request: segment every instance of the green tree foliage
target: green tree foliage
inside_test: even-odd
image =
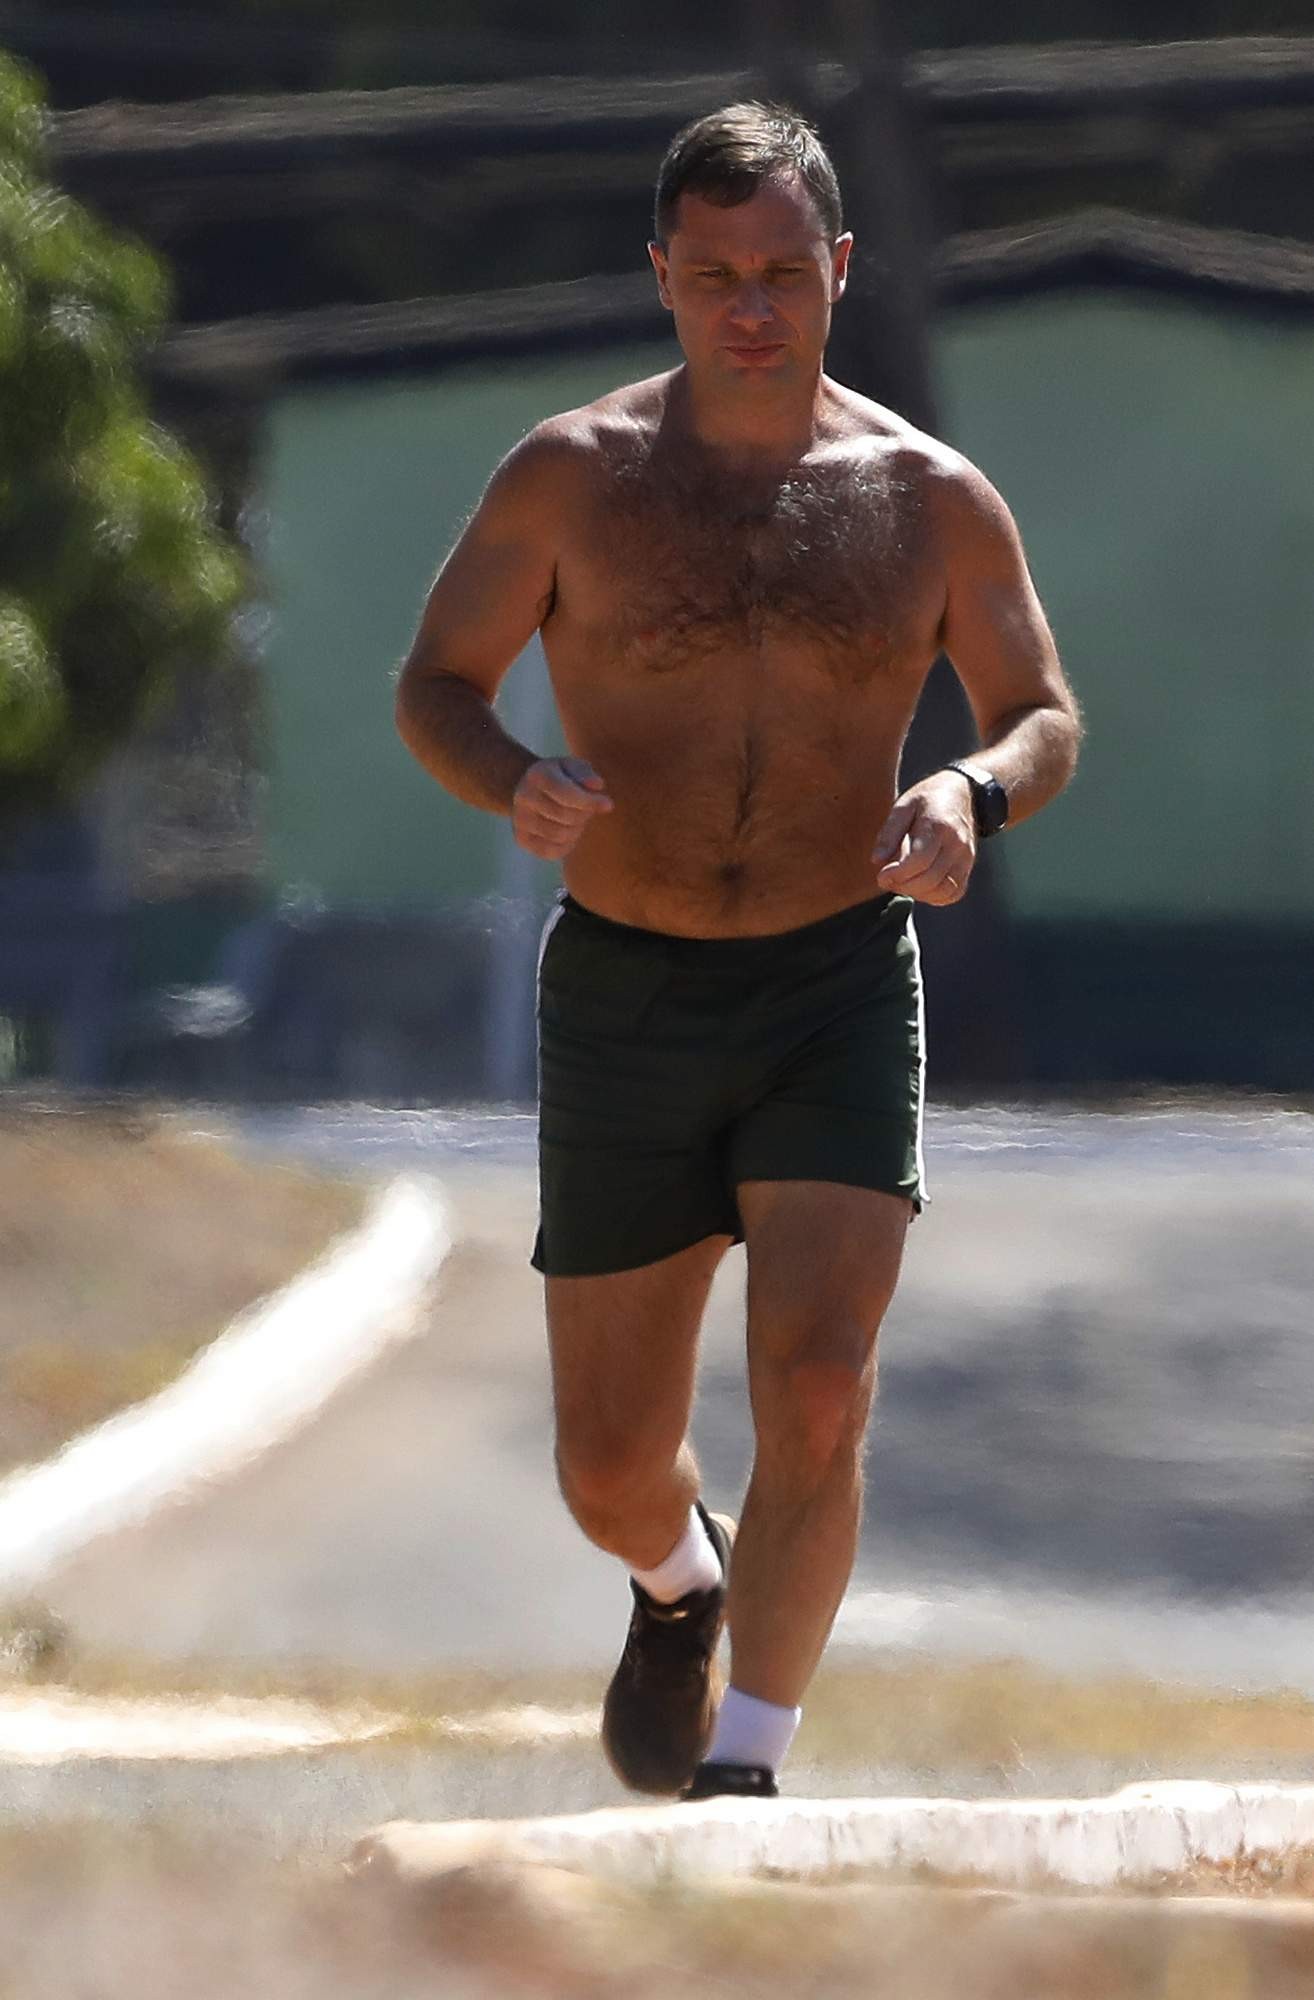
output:
[[[148,416],[137,372],[141,352],[162,324],[169,300],[164,274],[148,251],[111,233],[51,184],[46,172],[41,98],[28,72],[0,55],[0,817],[52,804],[76,791],[111,749],[168,696],[180,672],[223,657],[243,579],[237,550],[216,526],[199,471],[183,448]]]

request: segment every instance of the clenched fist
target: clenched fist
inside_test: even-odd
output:
[[[913,786],[897,800],[878,837],[872,857],[880,887],[935,906],[951,905],[963,897],[975,860],[977,843],[968,782],[959,772],[939,772]]]
[[[614,805],[606,793],[603,779],[581,758],[571,756],[541,760],[528,767],[513,796],[511,819],[515,839],[524,848],[543,859],[562,859],[573,850],[587,825],[595,816],[612,811]]]

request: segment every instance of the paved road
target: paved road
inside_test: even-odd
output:
[[[853,1643],[1017,1653],[1070,1665],[1120,1664],[1208,1679],[1314,1686],[1314,1454],[1314,1118],[1293,1111],[1239,1115],[1170,1110],[1148,1115],[942,1114],[931,1121],[934,1204],[912,1231],[904,1284],[886,1327],[864,1549],[839,1636]],[[525,1117],[363,1111],[253,1117],[244,1140],[376,1172],[403,1165],[435,1171],[455,1205],[461,1234],[422,1332],[289,1442],[224,1485],[94,1545],[50,1580],[48,1600],[91,1643],[164,1653],[351,1661],[369,1666],[600,1664],[613,1655],[626,1612],[623,1579],[574,1534],[552,1487],[538,1281],[524,1262],[535,1209],[531,1125]],[[751,1448],[741,1388],[742,1252],[724,1266],[709,1314],[697,1436],[713,1498],[734,1501]]]

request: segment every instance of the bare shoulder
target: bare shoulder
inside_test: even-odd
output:
[[[947,549],[960,556],[1017,550],[1019,543],[1018,529],[1006,501],[988,477],[969,458],[941,441],[927,440],[933,448],[926,453],[925,488],[934,523]]]
[[[1005,500],[982,471],[952,446],[870,399],[843,388],[838,408],[846,446],[883,465],[898,484],[920,498],[931,530],[946,546],[960,551],[979,541],[1016,540],[1016,528]]]
[[[628,443],[651,437],[661,423],[670,377],[665,375],[621,386],[590,403],[551,416],[539,422],[499,463],[491,484],[507,489],[507,493],[562,500],[582,481],[586,481]]]

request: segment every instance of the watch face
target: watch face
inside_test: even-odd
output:
[[[988,770],[978,764],[961,761],[950,767],[959,771],[967,778],[971,789],[974,819],[978,838],[988,838],[1000,831],[1007,822],[1008,812],[1007,794],[1002,786]]]
[[[976,802],[983,838],[999,832],[1006,823],[1008,814],[1008,799],[1003,787],[992,777],[977,796]]]

